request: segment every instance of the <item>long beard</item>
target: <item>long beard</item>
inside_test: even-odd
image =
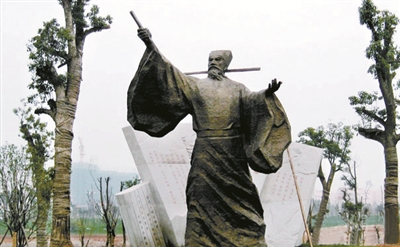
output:
[[[208,78],[215,80],[219,80],[220,82],[223,78],[227,77],[223,74],[223,72],[217,68],[210,68],[208,71]]]

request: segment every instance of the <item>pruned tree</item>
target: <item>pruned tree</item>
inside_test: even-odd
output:
[[[94,4],[89,11],[85,11],[90,0],[58,0],[64,11],[65,26],[63,27],[54,19],[44,23],[43,28],[38,29],[38,34],[29,41],[28,48],[30,62],[29,69],[33,75],[32,81],[28,87],[36,92],[28,98],[28,103],[36,103],[39,107],[35,110],[35,114],[46,114],[55,122],[54,165],[52,226],[50,246],[73,246],[70,237],[70,182],[73,129],[82,78],[83,58],[83,51],[86,38],[91,34],[109,28],[112,21],[110,16],[104,17],[98,16],[99,8]]]
[[[115,230],[117,225],[118,219],[118,209],[114,200],[114,196],[112,190],[109,186],[110,176],[104,179],[105,185],[103,182],[103,178],[101,177],[97,179],[98,183],[96,186],[100,194],[100,200],[94,203],[96,211],[101,217],[106,226],[107,236],[106,247],[114,247],[115,235],[116,237]],[[90,199],[89,195],[88,193],[89,201]]]
[[[0,153],[0,205],[3,221],[7,226],[8,230],[16,241],[16,246],[26,246],[32,233],[33,226],[31,224],[35,215],[35,191],[31,182],[31,171],[28,166],[30,166],[25,147],[18,148],[18,147],[12,144],[6,144],[1,146]]]
[[[94,199],[94,195],[93,190],[86,191],[87,200],[87,204],[84,206],[76,206],[78,205],[73,206],[72,215],[73,220],[74,218],[74,224],[72,225],[76,227],[74,230],[78,232],[79,239],[80,241],[81,247],[88,247],[96,224],[97,219],[96,206],[97,202]]]
[[[53,168],[45,169],[45,163],[52,157],[51,150],[51,146],[53,142],[53,132],[47,130],[47,124],[40,121],[33,113],[31,107],[28,107],[24,101],[24,107],[15,109],[14,108],[14,113],[20,118],[20,128],[21,136],[27,143],[27,152],[31,155],[29,156],[30,164],[30,168],[32,172],[32,179],[35,191],[37,211],[36,218],[36,242],[38,247],[47,247],[48,242],[47,239],[47,224],[51,202],[52,186]]]
[[[81,208],[76,208],[77,218],[77,228],[81,247],[86,247],[89,245],[90,239],[91,234],[92,236],[93,230],[93,226],[89,226],[88,224],[88,220],[91,219],[91,212],[89,212],[89,209]],[[88,238],[86,241],[85,238],[88,234]]]
[[[363,0],[362,4],[359,8],[360,24],[365,26],[371,31],[372,37],[369,45],[366,50],[366,57],[374,62],[368,70],[378,82],[380,92],[370,92],[360,91],[357,96],[353,96],[349,97],[350,103],[361,118],[362,122],[358,127],[358,133],[366,138],[379,142],[383,146],[386,172],[386,177],[384,182],[385,192],[385,243],[390,244],[394,244],[399,242],[398,170],[398,156],[396,146],[400,138],[399,132],[397,134],[398,124],[397,122],[398,118],[397,106],[400,102],[396,95],[400,86],[400,80],[396,84],[392,83],[396,75],[396,71],[400,65],[400,50],[394,43],[394,37],[399,20],[395,15],[388,11],[379,11],[371,0]]]
[[[350,126],[345,126],[341,123],[337,124],[329,123],[326,128],[322,126],[315,128],[310,127],[299,133],[299,142],[324,149],[324,157],[328,162],[330,166],[329,173],[327,177],[325,175],[322,168],[322,164],[319,166],[318,177],[321,183],[323,191],[322,193],[320,205],[318,211],[313,229],[312,238],[313,243],[318,244],[323,221],[327,210],[331,188],[336,172],[342,170],[343,164],[349,163],[350,157],[350,147],[351,141],[354,135]]]
[[[345,164],[344,169],[343,168],[344,173],[341,179],[345,182],[346,187],[342,189],[343,197],[342,195],[343,202],[339,213],[347,225],[348,243],[355,246],[363,245],[365,240],[364,232],[365,228],[365,222],[369,213],[369,208],[365,204],[362,197],[359,197],[358,192],[358,184],[357,169],[355,161],[352,166],[350,163]]]

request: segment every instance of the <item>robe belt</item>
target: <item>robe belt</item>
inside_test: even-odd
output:
[[[236,136],[240,135],[240,133],[239,129],[228,129],[226,130],[207,130],[197,131],[197,137],[223,137]]]

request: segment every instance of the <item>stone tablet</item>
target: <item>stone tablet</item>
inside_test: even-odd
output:
[[[156,206],[149,183],[142,183],[136,186],[135,186],[116,194],[116,198],[122,215],[124,219],[130,218],[128,220],[124,220],[124,224],[128,233],[131,246],[140,246],[147,247],[158,246],[162,247],[166,246],[164,238],[162,233],[160,221],[156,210]]]
[[[195,134],[190,123],[181,123],[171,132],[163,138],[153,138],[142,132],[133,130],[130,126],[123,129],[125,136],[135,160],[136,165],[143,182],[149,183],[153,191],[154,203],[164,235],[168,233],[170,239],[168,241],[176,243],[176,246],[183,246],[186,220],[186,210],[185,190],[187,177],[190,166],[190,158],[195,138]],[[267,226],[266,235],[266,240],[269,247],[293,246],[300,245],[304,230],[304,226],[287,152],[285,152],[282,167],[277,173],[268,175],[251,171],[254,182],[258,189],[264,210],[264,218]],[[323,150],[302,144],[293,143],[289,146],[296,174],[305,213],[307,215],[317,175],[319,165],[322,159]],[[133,212],[130,216],[123,215],[124,221],[137,221]]]
[[[263,187],[260,191],[260,196],[264,210],[264,218],[267,226],[266,237],[268,247],[299,246],[302,244],[302,239],[305,228],[302,217],[298,198],[290,165],[288,156],[286,151],[284,157],[282,167],[274,174],[267,175]],[[298,143],[291,143],[289,150],[292,160],[305,216],[307,216],[314,189],[319,167],[323,157],[323,149],[318,148]]]
[[[190,167],[190,157],[193,147],[195,138],[195,134],[191,128],[191,124],[184,123],[177,126],[175,130],[162,138],[155,138],[148,136],[145,132],[135,131],[130,126],[123,128],[124,134],[134,158],[137,169],[143,182],[149,182],[154,192],[154,198],[163,227],[163,235],[168,234],[169,241],[180,245],[184,245],[184,236],[186,221],[186,212],[187,214],[185,192],[187,178]]]

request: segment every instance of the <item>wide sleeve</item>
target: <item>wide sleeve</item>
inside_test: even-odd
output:
[[[134,129],[144,131],[152,136],[159,137],[163,136],[175,128],[178,123],[192,110],[185,91],[189,88],[191,82],[197,79],[185,75],[176,68],[156,49],[154,50],[146,49],[140,63],[137,71],[129,87],[128,92],[127,107],[128,113],[127,115],[128,121]]]
[[[274,173],[282,166],[283,154],[291,142],[291,129],[289,121],[283,108],[278,98],[274,95],[266,97],[265,94],[265,90],[257,93],[252,93],[244,97],[243,103],[244,117],[243,124],[245,135],[244,134],[246,155],[248,160],[249,166],[255,171],[263,173]]]

